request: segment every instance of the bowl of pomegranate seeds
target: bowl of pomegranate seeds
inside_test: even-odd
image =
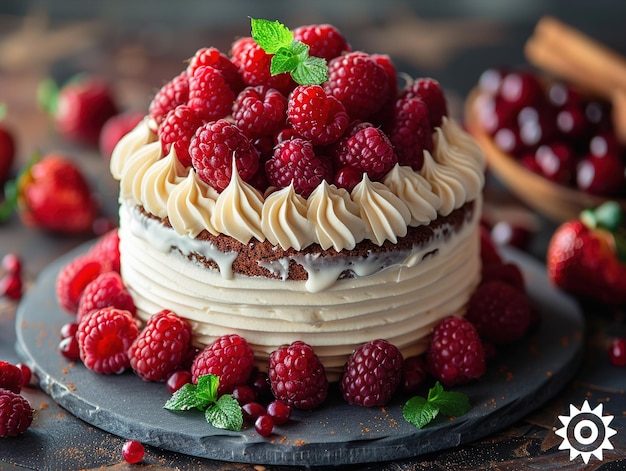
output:
[[[577,218],[583,209],[596,207],[606,200],[617,201],[626,209],[626,146],[619,142],[613,128],[611,103],[599,97],[587,94],[568,82],[548,78],[532,69],[494,69],[485,70],[466,101],[465,122],[469,132],[474,136],[486,155],[490,171],[522,201],[545,216],[557,222]]]

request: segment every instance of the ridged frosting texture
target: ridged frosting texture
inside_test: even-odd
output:
[[[192,168],[181,165],[173,152],[165,156],[148,117],[120,141],[112,155],[110,165],[112,175],[120,181],[120,200],[143,208],[158,218],[168,218],[178,234],[196,237],[203,229],[214,235],[221,233],[246,244],[253,239],[268,240],[284,249],[291,247],[300,250],[314,243],[325,249],[332,247],[336,250],[351,249],[366,238],[381,246],[387,240],[394,242],[405,234],[408,226],[427,225],[439,215],[446,216],[467,202],[478,199],[484,184],[485,158],[475,142],[457,123],[444,117],[442,124],[434,133],[435,150],[431,153],[424,151],[424,165],[419,172],[397,165],[379,182],[371,182],[365,177],[351,193],[323,181],[305,200],[288,188],[264,196],[237,176],[233,170],[231,184],[221,193],[211,190],[196,177]]]

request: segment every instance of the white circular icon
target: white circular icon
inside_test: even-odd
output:
[[[613,446],[608,439],[618,432],[608,426],[614,418],[612,415],[603,416],[603,405],[600,404],[592,410],[589,405],[586,399],[580,409],[570,404],[570,414],[557,417],[564,426],[554,432],[564,440],[558,450],[570,449],[570,462],[580,455],[586,465],[593,454],[598,460],[603,460],[603,450],[612,450]]]

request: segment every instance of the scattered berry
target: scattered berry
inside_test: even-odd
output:
[[[260,400],[268,399],[273,397],[270,384],[268,375],[266,372],[260,371],[255,367],[250,375],[249,384],[253,389],[257,397]]]
[[[18,394],[21,392],[22,383],[23,381],[22,372],[20,368],[13,364],[5,361],[0,361],[0,388],[8,390]]]
[[[256,419],[255,424],[255,429],[259,435],[263,437],[267,437],[271,435],[273,431],[274,423],[272,419],[269,415],[261,415]]]
[[[187,72],[183,71],[176,77],[162,87],[155,95],[149,106],[149,115],[159,124],[163,121],[169,112],[180,105],[186,104],[189,98],[189,82]]]
[[[101,155],[107,159],[110,159],[114,149],[120,139],[136,127],[144,119],[144,114],[139,112],[128,112],[117,114],[109,118],[104,124],[100,133],[99,140],[99,148]]]
[[[315,145],[325,145],[334,142],[342,135],[349,125],[350,119],[343,104],[337,98],[328,94],[320,85],[302,85],[295,88],[289,99],[287,107],[287,121],[299,135],[309,140]]]
[[[22,269],[22,262],[20,258],[17,254],[13,253],[8,253],[2,257],[1,267],[9,273],[20,274]]]
[[[517,288],[498,280],[492,280],[484,283],[477,288],[470,298],[467,309],[466,317],[475,327],[482,338],[495,344],[506,344],[522,338],[527,332],[531,318],[530,306],[526,295]]]
[[[416,392],[424,383],[428,375],[428,367],[425,356],[421,355],[422,356],[415,356],[404,359],[403,366],[402,389],[406,392]]]
[[[451,316],[442,321],[434,328],[427,355],[427,359],[430,373],[445,386],[450,386],[467,383],[472,380],[482,377],[486,370],[485,355],[482,343],[476,329],[467,319]]]
[[[257,402],[249,402],[242,405],[242,411],[245,419],[251,421],[256,421],[257,418],[267,413],[266,408],[261,404]]]
[[[23,292],[23,285],[20,273],[6,273],[0,280],[0,296],[5,296],[12,300],[17,300],[21,299]]]
[[[22,382],[21,387],[24,388],[29,386],[31,382],[32,378],[32,372],[31,368],[27,365],[23,363],[18,363],[16,366],[21,370],[22,376]]]
[[[403,358],[398,349],[387,341],[382,339],[378,339],[366,343],[357,348],[348,359],[340,384],[340,388],[343,398],[349,403],[368,407],[385,405],[389,401],[399,385],[402,377],[402,368]]]
[[[63,357],[70,361],[76,361],[80,360],[80,349],[77,336],[70,336],[62,339],[59,344],[59,351]]]
[[[124,443],[122,450],[122,455],[125,461],[130,464],[135,464],[139,463],[143,460],[145,452],[144,446],[140,442],[133,440],[129,440]]]
[[[193,378],[193,383],[197,383],[198,377],[209,374],[213,374],[219,377],[218,393],[221,395],[225,393],[231,393],[236,385],[242,385],[247,383],[253,368],[254,356],[253,352],[245,339],[236,334],[222,336],[217,339],[198,354],[194,360],[191,370]]]
[[[62,339],[75,336],[78,330],[78,323],[76,322],[68,322],[62,326],[60,330],[60,334]]]
[[[609,351],[609,358],[611,363],[615,366],[622,367],[626,366],[626,338],[620,338],[614,338],[611,343]]]
[[[197,128],[203,124],[203,120],[193,109],[186,105],[180,105],[169,112],[159,126],[158,133],[162,146],[162,151],[164,155],[170,154],[172,146],[179,161],[185,166],[191,166],[191,158],[189,154],[189,146],[192,138],[195,134]]]
[[[270,183],[279,188],[283,188],[293,184],[295,191],[306,199],[311,193],[323,180],[332,181],[332,169],[329,161],[316,155],[311,141],[299,138],[293,139],[284,141],[277,145],[273,157],[266,162],[266,170]]]
[[[191,142],[190,151],[193,165],[199,178],[221,193],[230,183],[232,172],[232,159],[234,158],[239,176],[245,181],[251,180],[259,166],[259,153],[252,145],[250,141],[237,126],[223,119],[206,124],[198,129]]]
[[[267,409],[267,414],[272,418],[274,425],[281,425],[288,422],[291,416],[291,407],[284,402],[276,400],[268,404]]]
[[[232,397],[242,406],[248,403],[257,401],[257,395],[255,391],[251,386],[247,385],[238,385],[233,389],[232,393]]]
[[[132,343],[137,337],[139,333],[135,320],[129,312],[111,307],[107,307],[89,312],[80,322],[77,337],[80,350],[80,358],[88,369],[101,374],[120,374],[130,367],[130,362],[127,352]]]
[[[191,372],[187,370],[179,369],[172,372],[168,374],[166,381],[166,386],[169,392],[173,394],[186,384],[192,384],[192,377]]]
[[[0,389],[0,437],[11,437],[21,435],[31,425],[33,417],[33,410],[29,403],[25,398],[18,394],[6,389]]]
[[[86,286],[80,298],[77,314],[77,322],[80,323],[83,317],[88,313],[96,309],[107,307],[114,307],[119,309],[128,311],[133,317],[136,313],[136,308],[132,297],[126,288],[120,274],[114,271],[109,271],[101,274]]]
[[[320,406],[326,398],[328,393],[328,384],[324,367],[315,353],[312,347],[301,341],[297,341],[288,346],[283,346],[271,353],[269,361],[269,375],[271,387],[275,397],[280,400],[297,409],[311,410]]]
[[[131,367],[137,375],[145,381],[165,381],[170,373],[180,368],[186,359],[189,350],[191,346],[191,327],[188,321],[167,310],[162,310],[149,318],[145,327],[129,348],[128,353]]]

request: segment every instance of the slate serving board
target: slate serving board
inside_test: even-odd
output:
[[[73,319],[58,307],[54,292],[55,278],[61,267],[90,246],[86,243],[52,263],[39,277],[18,308],[16,324],[16,349],[24,361],[32,365],[40,380],[41,387],[60,405],[85,422],[119,436],[180,453],[217,460],[272,465],[340,465],[397,460],[449,448],[484,437],[513,423],[552,398],[574,375],[580,363],[583,349],[584,319],[578,305],[569,298],[551,287],[546,277],[544,266],[516,251],[503,249],[504,257],[518,264],[523,271],[530,296],[542,313],[542,323],[528,338],[499,352],[490,362],[486,375],[479,381],[456,389],[466,393],[474,407],[468,414],[453,420],[441,416],[420,431],[402,418],[402,406],[408,398],[400,395],[384,408],[365,408],[347,405],[332,389],[329,401],[321,408],[312,412],[295,411],[289,423],[276,429],[270,438],[259,437],[250,424],[239,433],[212,428],[198,411],[176,413],[161,408],[170,395],[163,384],[144,382],[131,372],[113,376],[102,376],[87,370],[82,364],[69,362],[57,352],[60,326]]]

